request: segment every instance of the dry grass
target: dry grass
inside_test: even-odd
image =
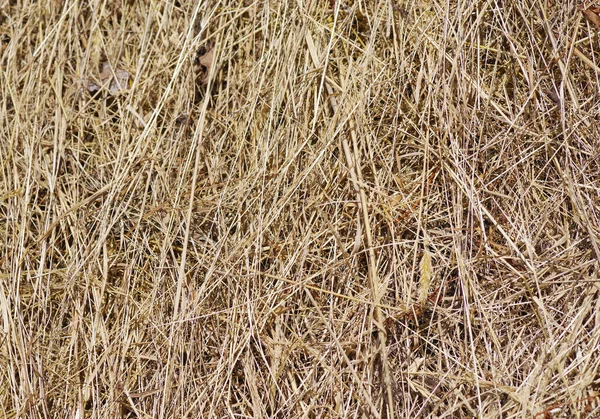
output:
[[[459,1],[348,1],[331,8],[331,1],[205,1],[198,5],[157,0],[77,2],[0,0],[0,418],[362,417],[503,417],[600,417],[600,286],[598,279],[600,248],[600,105],[598,32],[573,0]],[[90,92],[91,80],[101,82],[104,63],[132,77],[125,86]]]

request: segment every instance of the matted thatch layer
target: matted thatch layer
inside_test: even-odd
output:
[[[600,248],[600,109],[597,4],[539,0],[494,1],[205,1],[197,5],[170,1],[106,1],[0,0],[0,417],[54,418],[345,417],[597,417],[600,388],[600,286],[598,279]]]

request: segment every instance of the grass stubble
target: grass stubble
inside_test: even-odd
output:
[[[576,2],[535,0],[459,2],[332,1],[235,1],[176,2],[4,0],[0,10],[0,417],[407,417],[598,417],[600,310],[598,275],[600,248],[600,115],[597,30]],[[109,87],[109,71],[130,76],[124,86]]]

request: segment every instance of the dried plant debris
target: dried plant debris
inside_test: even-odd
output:
[[[104,61],[101,66],[101,70],[98,78],[88,78],[86,82],[86,87],[89,92],[94,94],[105,88],[112,95],[116,95],[125,91],[129,88],[130,78],[131,80],[131,74],[127,71],[121,68],[113,69],[109,61]]]
[[[140,1],[76,2],[0,0],[0,411],[11,417],[194,417],[551,418],[600,418],[600,123],[598,31],[594,25],[597,1],[402,1],[395,0],[211,1]]]
[[[582,5],[578,7],[582,13],[586,18],[596,29],[600,28],[600,4],[594,4],[586,7]]]
[[[544,90],[544,92],[547,96],[550,100],[551,99],[554,104],[558,106],[560,105],[560,97],[556,90],[554,89],[548,89]]]
[[[206,86],[214,63],[215,48],[213,42],[203,42],[206,34],[203,30],[206,26],[206,23],[199,17],[197,17],[194,22],[193,26],[194,36],[199,37],[199,41],[202,45],[196,51],[194,55],[194,70],[197,86],[202,87]]]
[[[214,63],[214,56],[215,50],[214,46],[202,46],[197,50],[195,60],[195,66],[196,78],[197,82],[200,86],[204,86],[208,84],[208,79],[212,68]]]
[[[590,9],[583,9],[582,12],[588,20],[592,23],[595,28],[600,28],[600,18],[597,13],[596,13]]]

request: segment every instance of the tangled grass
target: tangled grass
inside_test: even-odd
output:
[[[363,417],[493,417],[580,418],[600,416],[600,286],[598,279],[600,248],[600,115],[598,35],[591,2],[539,0],[427,1],[206,1],[202,2],[2,0],[0,6],[0,418]]]

